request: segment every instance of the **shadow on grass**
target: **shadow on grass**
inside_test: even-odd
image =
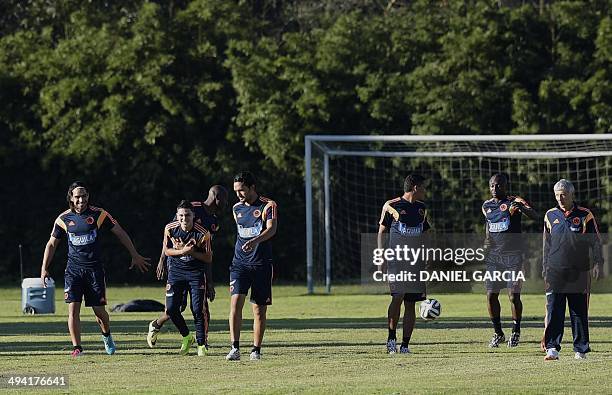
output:
[[[7,357],[30,357],[34,355],[68,355],[71,350],[66,323],[60,320],[53,322],[43,322],[34,324],[28,321],[7,323],[0,323],[0,332],[3,336],[0,346],[0,355]],[[147,347],[145,340],[148,321],[118,321],[112,326],[119,355],[127,356],[132,355],[176,354],[180,342],[179,335],[171,323],[166,324],[156,348],[152,350]],[[313,333],[341,329],[375,329],[381,333],[385,332],[385,317],[378,318],[324,318],[302,319],[274,319],[268,321],[270,329],[280,331],[309,330]],[[311,341],[270,341],[265,344],[266,349],[277,350],[296,348],[308,353],[321,349],[333,347],[343,348],[384,347],[383,342],[373,332],[371,341],[339,341],[315,339]],[[431,329],[490,329],[491,324],[487,318],[480,317],[444,318],[431,322],[418,321],[416,330]],[[95,336],[95,340],[88,339],[82,342],[87,355],[105,355],[98,327],[94,322],[83,322],[82,330],[83,336]],[[472,339],[470,335],[455,339],[413,341],[414,346],[425,347],[447,346],[452,347],[459,345],[476,347],[485,344],[480,336]],[[590,327],[595,328],[612,328],[612,317],[595,316],[590,318]],[[540,334],[542,330],[542,319],[532,317],[524,319],[522,323],[523,328],[533,328]],[[214,320],[210,328],[211,332],[227,332],[227,322],[223,320]],[[225,352],[227,344],[217,342],[212,344],[213,354]],[[534,340],[521,342],[528,347],[538,349],[539,341]],[[245,320],[244,328],[249,331],[253,320]],[[597,341],[596,344],[612,344],[612,340]],[[570,331],[566,328],[568,339],[571,339]],[[248,335],[243,342],[247,344],[250,340]],[[483,346],[482,352],[491,352]],[[473,349],[464,352],[474,353]],[[130,336],[128,340],[121,339]]]
[[[301,354],[316,354],[320,358],[326,358],[330,356],[319,351],[331,348],[353,352],[362,353],[372,352],[372,346],[382,351],[384,347],[384,341],[355,342],[321,341],[314,341],[310,342],[273,341],[265,343],[265,349],[277,352],[284,352],[288,349],[299,349]],[[32,341],[20,343],[0,344],[0,355],[6,357],[61,356],[69,357],[72,348],[67,337],[65,340],[47,341]],[[174,339],[169,333],[166,339],[154,349],[147,348],[145,341],[116,341],[117,351],[114,358],[124,356],[148,356],[159,355],[178,356],[179,342],[178,334],[174,334]],[[443,345],[453,348],[453,354],[472,354],[476,352],[488,354],[496,351],[487,347],[486,339],[479,338],[466,340],[422,341],[414,341],[410,344],[423,352],[431,347],[438,348]],[[84,341],[82,345],[85,352],[85,357],[96,356],[107,357],[101,341]],[[223,357],[229,348],[229,344],[219,343],[213,343],[209,352],[209,357],[219,356]],[[539,341],[524,341],[520,343],[525,350],[531,351],[535,354],[541,354]],[[612,344],[612,341],[598,341],[595,345],[595,352],[598,344]],[[243,349],[248,350],[249,340],[245,339]],[[458,351],[456,346],[466,346],[469,347]],[[441,357],[449,358],[444,352]],[[190,355],[195,356],[195,348]]]
[[[350,317],[346,318],[312,318],[298,319],[294,318],[268,319],[268,328],[275,330],[322,330],[345,329],[384,329],[386,325],[386,317],[366,318]],[[43,336],[62,336],[68,333],[67,324],[63,317],[57,316],[57,320],[41,322],[29,322],[26,318],[19,321],[0,323],[0,333],[4,336]],[[489,317],[445,317],[432,321],[417,320],[417,328],[428,329],[489,329],[491,325]],[[147,333],[149,320],[117,320],[111,322],[112,331],[116,333]],[[594,316],[589,318],[589,327],[594,328],[612,328],[612,317],[606,316]],[[534,328],[543,329],[543,317],[524,317],[522,321],[522,328]],[[99,328],[93,320],[82,320],[82,331],[83,335],[99,334]],[[212,320],[210,324],[210,331],[228,331],[228,320],[222,320]],[[252,320],[244,320],[243,326],[249,329],[252,325]],[[167,322],[164,328],[175,330],[171,322]],[[189,316],[185,314],[185,318],[189,320]],[[569,325],[568,319],[565,325]]]

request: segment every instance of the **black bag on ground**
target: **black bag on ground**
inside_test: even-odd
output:
[[[153,300],[132,300],[126,303],[114,305],[111,310],[113,312],[159,312],[164,311],[165,305],[157,301]]]

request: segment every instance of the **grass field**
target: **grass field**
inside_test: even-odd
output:
[[[112,331],[119,350],[113,357],[104,354],[98,328],[90,308],[82,312],[85,356],[77,359],[69,358],[70,346],[66,322],[66,307],[58,294],[56,315],[25,316],[20,313],[20,289],[0,289],[0,373],[51,373],[68,375],[71,393],[255,393],[467,393],[612,393],[612,294],[594,294],[591,298],[591,342],[593,350],[587,361],[575,361],[571,349],[571,330],[567,327],[560,361],[545,362],[538,346],[542,331],[544,295],[524,295],[524,315],[521,345],[515,349],[491,350],[486,346],[492,331],[487,318],[483,295],[469,294],[434,295],[442,302],[442,317],[432,322],[418,321],[412,339],[412,355],[388,355],[384,352],[386,312],[388,297],[384,295],[361,295],[358,287],[336,287],[333,295],[306,296],[304,287],[277,286],[274,290],[274,304],[269,311],[269,319],[261,361],[226,362],[224,358],[229,346],[227,318],[229,297],[218,287],[218,299],[211,304],[212,320],[210,339],[213,351],[209,357],[195,357],[195,348],[189,357],[178,356],[179,334],[170,322],[165,326],[155,349],[148,349],[145,338],[148,323],[157,313],[111,313]],[[163,299],[162,287],[134,288],[111,287],[108,292],[111,304],[138,298]],[[243,352],[251,351],[250,310],[245,308],[246,327],[242,339]],[[509,333],[509,304],[503,299],[504,328]]]

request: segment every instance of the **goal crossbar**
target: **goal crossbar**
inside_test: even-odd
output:
[[[458,151],[450,152],[421,150],[417,151],[369,151],[359,147],[353,150],[330,147],[325,143],[371,143],[376,142],[417,143],[500,142],[565,142],[574,141],[579,142],[612,141],[612,134],[540,134],[536,135],[305,135],[305,178],[306,212],[307,287],[310,294],[314,293],[313,260],[314,249],[313,231],[312,156],[314,147],[323,154],[324,183],[323,188],[324,207],[325,257],[325,277],[326,291],[331,292],[331,256],[330,252],[331,228],[329,170],[329,158],[339,156],[381,157],[385,158],[414,157],[482,157],[524,159],[538,158],[542,159],[551,158],[577,158],[612,157],[612,152],[607,144],[603,150],[576,151],[547,151],[531,150],[519,151],[511,149],[507,151]]]

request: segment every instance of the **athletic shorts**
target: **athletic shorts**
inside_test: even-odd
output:
[[[403,301],[408,302],[414,302],[423,301],[427,299],[426,294],[427,293],[404,293],[403,296]],[[402,295],[401,293],[397,293],[391,292],[391,296],[393,297],[397,296]]]
[[[485,285],[487,291],[494,292],[498,292],[506,288],[513,293],[520,293],[522,289],[522,280],[512,281],[512,279],[517,277],[518,273],[523,272],[523,258],[519,255],[497,255],[488,257],[486,263],[486,271],[489,276],[494,276],[497,274],[502,274],[505,272],[504,276],[509,276],[508,281],[491,279],[487,278]]]
[[[82,268],[67,266],[64,275],[64,299],[66,303],[81,302],[85,297],[85,306],[91,307],[98,306],[103,306],[107,304],[106,293],[105,272],[103,268]]]
[[[261,265],[242,265],[232,264],[230,267],[230,291],[231,295],[235,295],[240,294],[247,295],[250,288],[250,302],[259,305],[272,305],[272,286],[273,268],[271,264]]]
[[[426,293],[427,285],[425,281],[420,281],[420,271],[425,270],[425,265],[421,262],[415,265],[397,264],[391,261],[389,264],[388,274],[398,275],[403,271],[410,273],[415,276],[413,280],[404,280],[388,281],[389,288],[391,296],[395,297],[403,294],[403,300],[407,302],[414,302],[426,300]]]

